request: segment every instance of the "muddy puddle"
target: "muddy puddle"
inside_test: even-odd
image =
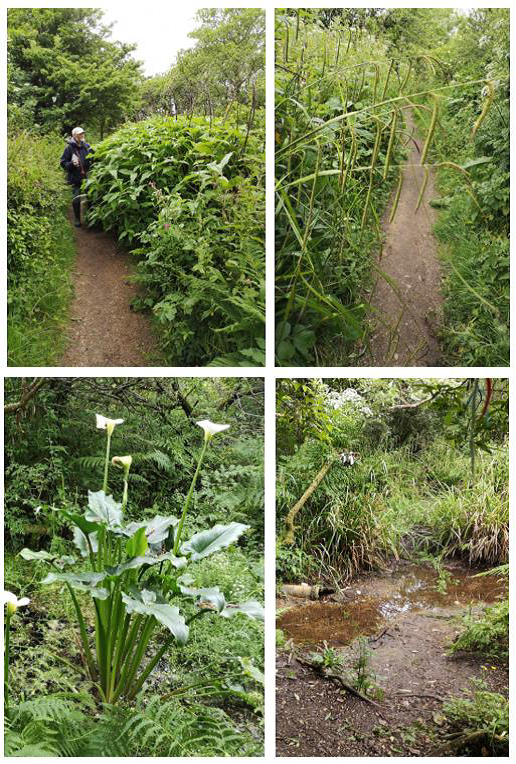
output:
[[[344,646],[360,635],[368,636],[376,633],[378,628],[400,615],[412,611],[439,611],[483,603],[493,603],[503,598],[507,587],[505,579],[494,575],[475,577],[476,571],[450,566],[440,575],[433,569],[425,566],[405,565],[389,572],[361,578],[337,595],[346,602],[314,602],[288,608],[278,619],[278,627],[297,644],[319,644],[325,642],[332,646]]]

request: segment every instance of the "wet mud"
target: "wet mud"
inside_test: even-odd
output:
[[[278,626],[297,644],[321,644],[325,642],[330,646],[342,646],[348,644],[360,635],[369,636],[398,615],[412,611],[449,609],[483,603],[493,603],[503,598],[507,586],[501,577],[494,575],[476,576],[480,571],[473,571],[455,566],[446,566],[440,576],[436,570],[423,566],[411,565],[398,568],[387,574],[366,576],[337,595],[345,603],[315,602],[290,607],[278,617]]]
[[[303,603],[293,598],[279,600],[278,626],[288,639],[285,649],[277,654],[277,757],[336,756],[431,756],[442,740],[444,720],[442,705],[451,698],[469,695],[475,688],[475,681],[482,680],[486,689],[506,695],[508,691],[508,667],[504,662],[466,653],[451,654],[449,648],[463,628],[463,617],[467,612],[480,613],[486,605],[503,599],[507,592],[506,580],[495,575],[475,577],[479,571],[449,564],[440,575],[431,567],[395,562],[391,570],[361,575],[329,601]],[[381,695],[376,706],[372,707],[316,673],[296,658],[331,646],[337,651],[343,666],[351,670],[356,660],[359,635],[367,638],[368,671]]]

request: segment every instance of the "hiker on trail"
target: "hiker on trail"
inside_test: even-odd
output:
[[[90,156],[93,152],[90,146],[85,140],[85,133],[83,127],[75,127],[72,131],[72,137],[68,141],[60,161],[61,166],[67,171],[67,181],[72,187],[72,202],[75,219],[75,227],[81,227],[80,208],[80,198],[82,181],[86,179],[92,160]]]

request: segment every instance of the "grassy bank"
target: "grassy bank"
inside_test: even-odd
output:
[[[9,168],[7,197],[8,211],[8,365],[13,366],[38,366],[55,365],[63,351],[64,333],[72,291],[70,273],[76,250],[72,228],[66,216],[71,197],[64,183],[59,161],[63,140],[52,136],[36,137],[27,133],[21,133],[8,139]]]

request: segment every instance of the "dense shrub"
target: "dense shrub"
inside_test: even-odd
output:
[[[260,139],[252,132],[203,118],[175,121],[169,118],[158,117],[124,127],[97,147],[94,166],[87,187],[92,206],[90,219],[108,229],[114,228],[121,239],[139,245],[134,251],[139,257],[138,279],[145,288],[145,296],[136,302],[137,307],[151,308],[161,328],[162,345],[174,362],[199,365],[211,362],[232,365],[262,365],[264,360],[264,222],[263,157]]]

